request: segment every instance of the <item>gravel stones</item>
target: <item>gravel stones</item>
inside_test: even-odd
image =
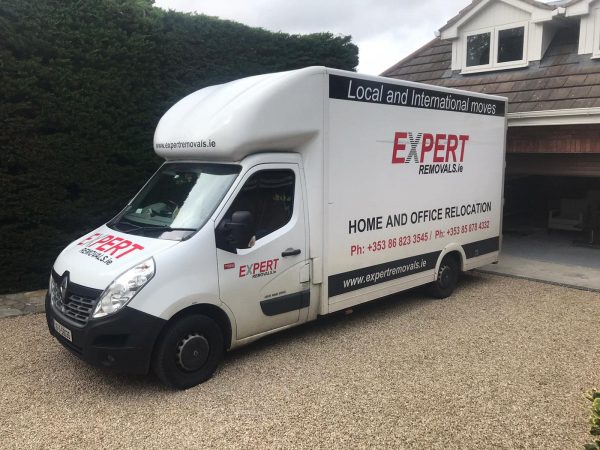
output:
[[[587,441],[589,406],[582,393],[600,384],[597,331],[600,314],[600,294],[494,275],[468,274],[463,277],[456,292],[447,300],[431,300],[418,290],[356,307],[352,315],[339,314],[269,337],[227,355],[214,377],[203,385],[181,392],[167,390],[155,378],[126,376],[95,369],[73,357],[49,335],[43,314],[0,319],[0,446],[4,448],[116,447],[175,448],[429,448],[450,449],[515,448],[576,449]]]

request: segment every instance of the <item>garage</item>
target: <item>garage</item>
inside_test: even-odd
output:
[[[600,152],[596,152],[600,141],[600,131],[596,125],[578,125],[574,126],[535,127],[519,127],[509,128],[507,140],[504,222],[504,232],[522,235],[532,234],[541,230],[563,235],[565,239],[571,239],[576,245],[586,245],[600,248]]]

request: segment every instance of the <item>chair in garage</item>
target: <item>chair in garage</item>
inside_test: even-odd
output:
[[[560,200],[560,209],[550,209],[548,216],[548,229],[564,230],[569,231],[583,231],[584,216],[587,209],[587,199],[572,199],[564,198]]]

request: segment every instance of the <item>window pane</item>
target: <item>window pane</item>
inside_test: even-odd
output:
[[[524,27],[518,27],[516,28],[507,29],[499,31],[498,36],[498,63],[514,61],[519,61],[523,59]]]
[[[483,65],[489,64],[490,60],[490,33],[483,33],[479,34],[473,35],[467,37],[467,67]]]
[[[254,222],[255,236],[257,240],[284,226],[291,219],[293,211],[294,185],[295,179],[294,172],[290,170],[265,170],[256,173],[247,181],[228,211],[225,218],[230,219],[234,211],[250,211]]]

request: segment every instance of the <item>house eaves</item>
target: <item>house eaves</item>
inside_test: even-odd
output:
[[[600,107],[592,107],[590,108],[579,108],[555,110],[532,111],[507,113],[507,121],[509,127],[529,126],[554,126],[563,125],[596,124],[600,123]]]
[[[572,0],[563,5],[566,11],[565,16],[568,17],[573,17],[585,15],[589,14],[590,10],[591,4],[597,0]]]

